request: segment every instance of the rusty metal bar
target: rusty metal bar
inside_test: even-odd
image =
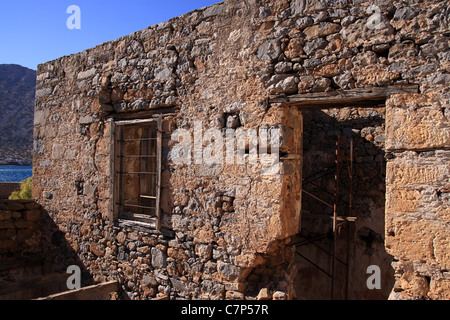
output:
[[[311,264],[319,270],[321,271],[329,277],[332,277],[332,275],[328,272],[313,262],[309,259],[305,257],[305,256],[301,254],[297,251],[295,251],[296,253],[297,254]]]
[[[308,195],[319,201],[323,203],[329,207],[333,208],[333,205],[330,204],[324,201],[318,197],[314,195],[313,194],[308,192],[304,190],[301,191]]]
[[[338,212],[337,214],[338,209],[339,187],[340,162],[340,142],[341,138],[342,137],[338,136],[336,143],[335,163],[336,167],[335,178],[335,199],[333,209],[333,238],[332,261],[332,267],[331,290],[331,299],[334,300],[334,291],[336,271],[336,265],[337,243],[337,222]]]
[[[354,142],[353,137],[351,137],[350,140],[350,157],[349,180],[349,212],[348,216],[350,217],[352,216],[353,188],[353,162]],[[349,284],[349,269],[350,269],[349,265],[350,259],[350,247],[351,237],[350,228],[351,228],[350,224],[348,224],[347,229],[347,241],[346,264],[346,272],[345,295],[345,299],[348,300]]]
[[[310,244],[314,246],[319,249],[325,253],[330,256],[333,254],[331,253],[314,242],[316,242],[322,240],[328,237],[328,235],[322,235],[322,236],[296,243],[293,244],[294,246],[299,247]],[[346,265],[346,262],[343,261],[338,258],[335,260],[344,265]]]
[[[298,242],[289,244],[298,247],[306,245],[310,243],[321,240],[328,237],[328,235],[326,234],[310,239],[303,238],[307,240],[305,240]]]

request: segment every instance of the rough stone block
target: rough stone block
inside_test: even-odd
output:
[[[195,249],[196,251],[196,253],[200,259],[208,260],[212,255],[212,245],[208,244],[198,244]]]
[[[80,72],[77,77],[78,79],[79,80],[86,79],[94,76],[96,72],[96,70],[97,69],[93,68],[86,71]]]
[[[52,91],[52,89],[50,88],[42,88],[44,89],[40,89],[36,91],[36,98],[43,98],[48,96],[51,95]]]
[[[322,22],[318,24],[307,28],[302,32],[306,35],[306,40],[313,39],[319,37],[325,37],[331,34],[336,33],[340,31],[341,27],[340,25],[328,22]]]
[[[165,268],[167,265],[167,260],[166,262],[167,257],[165,253],[163,251],[156,248],[152,248],[151,251],[152,260],[151,262],[153,267],[158,268]]]
[[[269,61],[277,59],[281,53],[281,49],[279,40],[275,39],[271,40],[269,40],[263,43],[258,49],[257,53],[257,57],[261,60],[265,61]]]
[[[21,242],[22,242],[26,240],[27,247],[28,246],[32,248],[32,250],[36,250],[39,246],[37,244],[34,248],[32,244],[35,244],[39,242],[39,240],[37,236],[36,235],[32,241],[28,241],[37,233],[35,233],[35,229],[31,228],[26,228],[28,229],[18,229],[17,232],[17,238],[14,240]]]
[[[83,125],[92,124],[90,123],[94,122],[94,120],[92,116],[84,116],[80,117],[79,123]]]
[[[24,212],[24,216],[25,220],[35,222],[39,221],[42,219],[43,215],[42,211],[38,209],[34,209],[36,210],[28,210]]]
[[[233,291],[244,292],[247,286],[247,283],[237,282],[224,282],[225,290],[229,291]]]
[[[386,218],[386,238],[385,243],[388,253],[398,258],[413,261],[425,261],[428,263],[437,263],[445,265],[450,263],[450,255],[448,251],[449,243],[448,236],[450,229],[446,226],[438,223],[421,220],[416,220],[400,217],[393,217],[388,215]]]
[[[257,300],[270,300],[272,299],[272,295],[271,295],[269,290],[267,289],[269,288],[262,288],[259,292],[257,296]]]
[[[12,211],[16,211],[23,210],[25,208],[24,204],[18,201],[9,201],[11,202],[7,202],[7,204],[8,208]]]
[[[33,201],[31,201],[26,203],[25,204],[25,208],[29,210],[38,209],[42,208],[40,204]]]
[[[14,226],[18,229],[24,229],[33,228],[34,224],[35,223],[29,222],[31,221],[18,220],[14,222]]]
[[[206,18],[207,17],[215,16],[220,14],[226,11],[227,10],[227,6],[225,5],[214,5],[210,7],[209,7],[203,12],[203,16]]]
[[[393,96],[387,101],[386,116],[386,149],[391,150],[402,149],[413,150],[417,150],[437,148],[446,148],[450,147],[450,119],[449,115],[450,107],[450,103],[437,95],[429,94],[412,94],[410,95],[399,95]]]
[[[387,177],[386,179],[388,184],[393,187],[397,186],[400,187],[408,185],[412,185],[442,183],[448,175],[449,168],[447,166],[441,167],[431,164],[425,163],[421,164],[410,162],[401,163],[397,162],[389,162],[387,165]]]
[[[222,261],[218,261],[217,266],[219,274],[223,278],[228,281],[233,281],[238,280],[242,272],[242,268],[237,267],[234,265],[230,263],[226,263]]]
[[[184,292],[188,290],[187,287],[186,283],[177,279],[174,278],[170,278],[170,282],[171,282],[174,289],[180,292]]]
[[[103,257],[105,255],[105,251],[98,243],[92,242],[90,245],[90,250],[95,256],[99,257]]]
[[[55,143],[52,148],[52,159],[57,160],[63,158],[65,149],[63,145]]]
[[[11,229],[15,229],[14,223],[11,221],[2,221],[0,224],[0,230]]]
[[[243,293],[236,291],[227,291],[225,295],[225,299],[230,300],[244,300],[245,297]]]
[[[14,250],[18,246],[16,242],[17,241],[11,240],[6,239],[4,240],[0,240],[0,250]]]
[[[6,221],[10,219],[11,219],[11,211],[0,211],[0,221]]]
[[[428,297],[433,300],[450,300],[450,279],[446,278],[441,278],[439,279],[435,279],[431,280],[430,285],[430,292],[428,293]]]
[[[11,229],[6,229],[8,230],[0,230],[0,240],[4,240],[11,239],[16,235],[16,231]]]
[[[390,212],[413,212],[417,209],[420,198],[420,191],[416,190],[401,189],[393,190],[388,192],[387,196],[386,205],[386,210]]]
[[[13,211],[11,215],[13,219],[18,219],[22,218],[22,212],[20,211]]]

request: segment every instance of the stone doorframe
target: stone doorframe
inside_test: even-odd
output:
[[[315,110],[335,108],[356,107],[363,107],[367,108],[386,105],[386,102],[391,96],[398,95],[418,94],[419,90],[419,85],[397,85],[393,86],[364,88],[359,88],[348,90],[339,90],[324,92],[299,94],[281,97],[274,97],[269,99],[269,104],[278,104],[287,109],[294,108],[298,109],[300,116],[302,111],[307,110]],[[295,242],[295,236],[291,242],[291,244]],[[302,131],[301,136],[304,136]],[[290,272],[291,276],[294,273]]]

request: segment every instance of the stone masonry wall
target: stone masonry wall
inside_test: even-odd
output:
[[[41,205],[31,200],[16,200],[12,201],[0,201],[0,300],[32,299],[67,290],[66,284],[67,276],[66,270],[71,265],[83,266],[70,246],[66,243],[57,227],[49,217]],[[90,283],[89,274],[82,268],[82,281],[84,285]]]
[[[450,187],[449,180],[450,175],[449,166],[450,146],[449,123],[449,94],[437,95],[433,93],[419,96],[400,97],[389,100],[387,115],[390,119],[387,129],[387,148],[390,152],[387,167],[386,237],[386,246],[395,259],[394,267],[397,280],[392,295],[394,299],[450,299],[449,244],[450,221],[449,216]]]
[[[20,183],[0,183],[0,199],[4,200],[8,199],[12,192],[20,190]]]
[[[25,251],[35,252],[38,247],[39,247],[41,236],[39,232],[39,226],[43,217],[39,204],[37,204],[33,201],[0,201],[0,247],[1,261],[4,261],[14,256],[20,257]]]
[[[84,52],[39,66],[35,126],[34,184],[33,193],[61,229],[97,282],[118,278],[129,298],[149,299],[164,294],[174,298],[223,298],[227,295],[244,295],[246,277],[253,267],[264,264],[268,258],[283,250],[286,239],[298,232],[300,196],[299,187],[300,167],[295,159],[284,161],[278,174],[261,176],[262,163],[247,166],[228,164],[214,166],[177,164],[170,158],[170,150],[175,144],[170,135],[177,129],[193,130],[196,122],[202,121],[204,132],[211,128],[219,129],[282,128],[280,152],[297,154],[301,152],[300,141],[301,118],[296,109],[267,105],[265,89],[262,83],[249,74],[262,69],[266,63],[253,54],[261,40],[254,43],[247,40],[255,37],[256,28],[247,17],[257,16],[260,9],[237,2],[218,5],[191,13]],[[161,208],[163,225],[172,231],[173,236],[156,235],[129,228],[119,228],[110,223],[110,117],[118,118],[131,114],[140,118],[142,111],[169,113],[163,116],[163,159]],[[290,202],[284,197],[291,194]],[[287,169],[289,174],[281,175]]]
[[[118,278],[127,297],[146,300],[162,294],[174,299],[195,298],[251,298],[262,292],[266,298],[293,298],[294,252],[287,244],[300,229],[302,129],[302,114],[294,107],[269,103],[269,98],[301,93],[404,84],[419,84],[419,94],[409,96],[393,96],[387,100],[386,123],[386,149],[401,150],[387,165],[387,191],[386,243],[388,250],[403,264],[419,262],[422,267],[437,262],[441,273],[430,284],[429,298],[438,292],[446,292],[444,270],[448,260],[444,250],[428,261],[421,250],[415,254],[407,250],[414,228],[425,228],[429,220],[421,218],[426,209],[412,209],[412,215],[390,210],[397,180],[401,198],[409,173],[399,181],[395,174],[409,168],[398,161],[408,155],[407,163],[419,175],[420,193],[431,183],[439,187],[440,201],[436,202],[427,194],[422,194],[423,208],[430,207],[445,218],[445,188],[440,186],[448,176],[443,165],[438,174],[428,173],[428,164],[434,160],[448,161],[448,112],[449,46],[448,7],[445,1],[335,1],[313,0],[242,1],[230,0],[182,16],[83,52],[38,66],[34,138],[33,195],[47,211],[97,283]],[[143,118],[163,113],[163,189],[161,203],[163,224],[174,233],[165,235],[118,227],[111,223],[110,162],[111,119]],[[170,155],[175,143],[171,134],[178,128],[193,133],[196,121],[202,121],[203,130],[281,128],[280,171],[272,175],[261,175],[262,164],[245,165],[229,164],[215,165],[175,163]],[[447,224],[436,218],[431,225],[438,231],[435,242],[442,244],[448,231]],[[407,152],[422,149],[433,151],[426,160]],[[413,283],[403,282],[401,289],[406,292]],[[391,233],[394,225],[405,231]]]

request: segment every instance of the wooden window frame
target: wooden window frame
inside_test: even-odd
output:
[[[111,119],[110,166],[110,222],[120,227],[129,227],[148,232],[161,232],[161,214],[160,201],[161,195],[162,141],[162,114],[156,118],[129,120],[115,120]],[[143,155],[127,156],[127,158],[136,158],[136,161],[145,157],[156,157],[156,168],[155,172],[150,173],[156,176],[155,196],[151,196],[151,199],[155,200],[155,207],[149,207],[127,204],[128,207],[139,207],[143,209],[154,209],[155,213],[154,222],[149,220],[153,220],[147,214],[147,222],[145,216],[134,213],[127,215],[123,209],[124,204],[122,200],[123,192],[123,178],[124,174],[136,174],[140,176],[146,174],[151,172],[130,172],[125,173],[123,169],[123,160],[125,157],[123,154],[123,146],[125,142],[123,138],[123,129],[127,126],[136,126],[141,125],[145,126],[145,124],[156,124],[156,147],[155,154],[149,155],[150,154]],[[136,139],[135,141],[153,140],[155,138],[144,138]],[[145,196],[137,195],[137,198],[150,198],[150,196]]]

